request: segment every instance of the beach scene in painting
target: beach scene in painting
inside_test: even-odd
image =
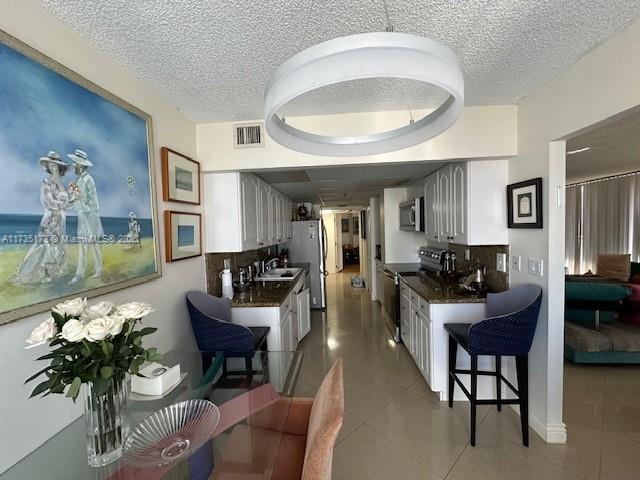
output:
[[[0,44],[0,137],[0,162],[4,167],[0,179],[0,314],[37,304],[146,276],[157,272],[153,219],[153,204],[150,184],[147,124],[144,119],[81,86],[4,44]]]

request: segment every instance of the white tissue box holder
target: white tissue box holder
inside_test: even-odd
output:
[[[139,373],[144,377],[136,375],[131,376],[131,391],[138,394],[153,396],[160,396],[164,394],[168,391],[180,381],[180,364],[171,367],[165,366],[158,363],[152,363],[140,369]],[[167,369],[161,374],[158,369]]]

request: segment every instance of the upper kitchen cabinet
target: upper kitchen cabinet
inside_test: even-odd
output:
[[[503,245],[508,243],[508,237],[506,215],[506,187],[508,180],[508,162],[504,160],[455,162],[443,167],[426,178],[424,186],[425,196],[425,234],[428,240],[469,245]]]
[[[235,172],[228,173],[209,173],[204,175],[204,197],[206,244],[206,252],[239,252],[282,243],[287,241],[287,227],[283,220],[284,203],[289,204],[289,199],[252,174]]]

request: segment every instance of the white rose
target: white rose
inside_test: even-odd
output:
[[[64,302],[57,304],[52,310],[62,316],[66,315],[77,318],[82,314],[86,307],[87,303],[86,297],[85,299],[79,297],[72,300],[68,300]]]
[[[78,320],[74,319],[70,319],[63,325],[61,334],[62,338],[70,342],[79,342],[86,338],[87,330],[87,326]]]
[[[89,306],[82,312],[82,320],[89,321],[97,318],[104,317],[110,314],[114,306],[113,302],[103,301]]]
[[[112,327],[108,333],[112,336],[116,336],[120,334],[126,321],[127,320],[123,317],[118,315],[112,315],[109,317],[113,322],[113,323]]]
[[[144,317],[155,310],[150,305],[146,303],[138,302],[128,302],[130,303],[123,304],[116,307],[116,311],[117,315],[124,317],[128,319],[139,319]]]
[[[87,330],[86,339],[92,342],[97,342],[105,339],[115,327],[115,319],[108,317],[101,317],[90,321],[86,326]]]
[[[56,324],[53,318],[49,318],[44,321],[32,331],[30,337],[25,341],[30,345],[26,348],[34,347],[39,345],[44,344],[51,340],[58,332]]]

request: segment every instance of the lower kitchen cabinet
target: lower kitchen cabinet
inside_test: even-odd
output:
[[[406,284],[401,283],[400,294],[401,334],[402,340],[427,384],[434,393],[438,394],[441,401],[448,400],[448,335],[444,328],[445,323],[474,323],[485,318],[486,305],[482,303],[431,303],[424,299]],[[481,375],[478,380],[478,394],[480,398],[495,398],[495,378]],[[457,369],[470,369],[470,357],[462,348],[458,346]],[[478,369],[493,371],[495,368],[494,357],[479,356]],[[467,400],[458,387],[454,400]],[[463,375],[462,380],[466,387],[470,389],[469,380]]]

